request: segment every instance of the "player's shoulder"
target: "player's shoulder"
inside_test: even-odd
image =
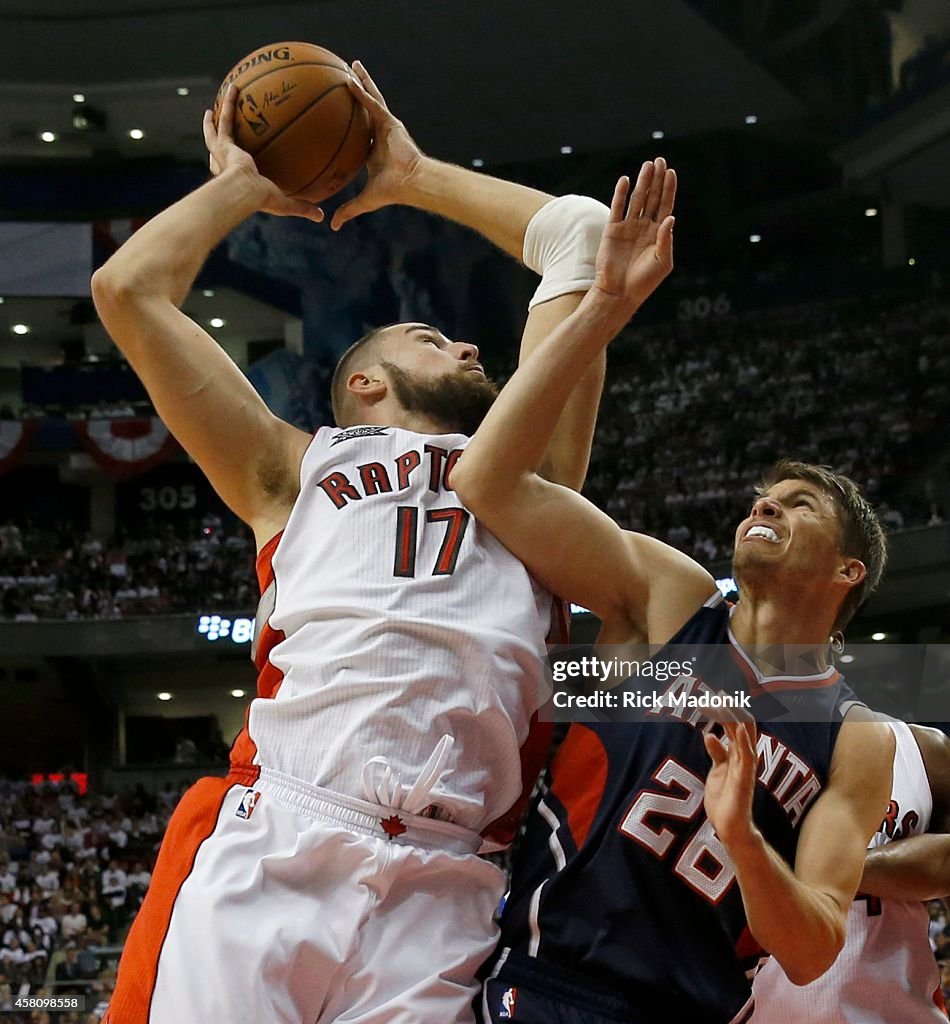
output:
[[[934,803],[944,808],[950,809],[950,737],[940,729],[914,724],[910,724],[910,730],[918,745],[934,799]]]
[[[705,591],[707,597],[716,590],[715,582],[711,574],[693,558],[677,548],[646,534],[628,530],[623,530],[625,542],[642,569],[647,575],[651,584],[661,583],[673,577],[678,586],[685,586],[698,592]]]
[[[641,533],[624,530],[624,536],[640,586],[642,617],[640,624],[650,643],[665,643],[675,635],[718,590],[712,575],[690,556],[670,545]]]

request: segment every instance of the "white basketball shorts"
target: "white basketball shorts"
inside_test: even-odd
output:
[[[116,990],[103,1024],[327,1024],[449,1024],[472,1021],[471,1003],[478,987],[473,974],[494,948],[498,933],[492,919],[504,888],[503,872],[473,854],[480,837],[459,827],[332,794],[269,770],[235,770],[226,778],[203,778],[184,795],[169,824],[147,896],[133,925],[121,959]]]

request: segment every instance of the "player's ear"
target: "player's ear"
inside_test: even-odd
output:
[[[842,564],[839,570],[840,580],[850,586],[857,586],[864,580],[867,574],[867,569],[864,563],[860,560],[856,558],[848,558]]]
[[[364,402],[375,403],[383,399],[387,392],[387,386],[384,380],[370,369],[364,369],[351,374],[347,381],[347,391],[359,400]]]

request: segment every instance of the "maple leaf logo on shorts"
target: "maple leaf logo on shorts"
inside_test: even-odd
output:
[[[398,816],[394,814],[387,818],[380,821],[381,826],[384,832],[389,836],[390,840],[401,835],[407,831],[407,827]]]

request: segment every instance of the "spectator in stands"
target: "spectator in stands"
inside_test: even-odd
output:
[[[75,938],[83,932],[84,932],[87,926],[87,919],[78,902],[72,903],[68,914],[64,915],[60,923],[60,929],[63,940],[70,940]]]
[[[84,979],[78,957],[78,951],[73,943],[67,943],[65,957],[55,968],[55,980],[62,983],[67,982],[78,982]]]

